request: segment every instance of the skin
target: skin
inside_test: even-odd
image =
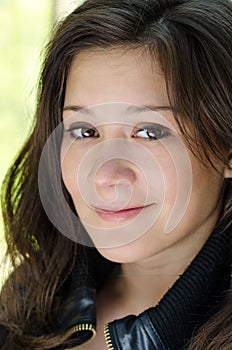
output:
[[[165,233],[166,222],[174,205],[178,189],[179,191],[175,165],[172,158],[162,142],[152,142],[142,137],[131,138],[135,125],[126,126],[119,123],[115,126],[106,123],[98,127],[100,138],[92,137],[81,141],[72,139],[70,149],[66,153],[62,162],[62,176],[66,187],[71,195],[78,214],[84,226],[95,225],[101,229],[120,227],[122,221],[105,221],[83,199],[80,188],[76,180],[78,168],[88,151],[103,141],[109,141],[117,139],[129,140],[145,148],[150,152],[159,165],[165,185],[165,195],[162,202],[162,209],[158,218],[146,233],[131,242],[115,247],[97,247],[101,254],[110,260],[120,262],[121,266],[103,288],[98,297],[98,327],[102,330],[104,324],[116,318],[122,317],[132,313],[137,314],[149,307],[155,305],[183,272],[199,251],[211,233],[217,220],[220,209],[220,199],[224,177],[231,177],[231,170],[218,163],[218,172],[205,166],[187,149],[192,171],[192,186],[191,195],[184,216],[177,226],[169,234]],[[75,111],[70,106],[76,105],[85,107],[116,102],[128,104],[156,106],[169,106],[165,82],[156,62],[151,64],[150,59],[138,51],[108,50],[82,53],[73,62],[67,80],[63,117],[65,128],[69,127],[69,119]],[[115,200],[115,187],[120,180],[123,192],[129,184],[134,191],[129,203],[133,205],[145,203],[145,197],[144,190],[146,182],[146,178],[140,169],[128,160],[114,159],[102,164],[93,177],[91,173],[91,166],[86,173],[86,178],[94,182],[95,189],[98,196],[107,203]],[[164,121],[173,127],[181,138],[171,110],[158,110]],[[155,210],[153,193],[158,192],[159,177],[151,189],[150,202],[154,205],[148,210]],[[94,346],[104,348],[104,342],[101,330],[96,338]],[[72,136],[67,132],[64,136],[64,140],[68,140]],[[168,136],[164,142],[171,142]]]

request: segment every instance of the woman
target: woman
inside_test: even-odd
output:
[[[230,283],[231,279],[231,192],[232,106],[231,102],[232,80],[232,4],[230,0],[119,0],[88,0],[59,24],[48,47],[41,76],[35,125],[30,137],[8,175],[3,192],[3,207],[9,255],[15,270],[3,288],[1,299],[2,310],[0,318],[2,349],[144,349],[230,349],[232,336]]]

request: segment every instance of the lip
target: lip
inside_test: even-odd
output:
[[[99,217],[105,221],[124,221],[132,218],[139,214],[142,210],[148,208],[146,207],[150,207],[150,205],[145,205],[147,206],[139,206],[126,208],[122,210],[114,210],[110,209],[95,208],[95,212],[97,213]]]

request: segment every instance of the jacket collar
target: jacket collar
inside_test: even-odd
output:
[[[183,274],[161,300],[158,305],[145,311],[138,316],[130,315],[124,318],[111,322],[108,326],[108,330],[112,341],[115,345],[115,349],[132,349],[137,348],[142,349],[175,350],[183,349],[195,331],[215,313],[218,311],[224,300],[230,284],[230,274],[229,249],[230,242],[228,233],[218,235],[215,232],[208,240],[204,246]]]
[[[130,350],[137,348],[145,350],[181,350],[191,337],[194,331],[209,319],[219,309],[225,298],[230,282],[230,272],[229,251],[230,237],[229,232],[219,234],[216,229],[209,238],[201,250],[183,274],[161,300],[157,306],[150,308],[137,316],[131,315],[109,323],[105,330],[108,341],[109,349]],[[96,326],[96,293],[102,282],[107,276],[115,265],[98,256],[98,253],[92,251],[86,258],[90,262],[94,253],[95,263],[92,267],[89,263],[88,278],[83,278],[84,274],[80,272],[80,259],[67,282],[69,287],[65,300],[59,312],[59,321],[56,325],[55,331],[70,334],[70,348],[79,345],[90,339],[95,334]],[[100,283],[98,278],[94,280],[91,276],[100,276]],[[105,271],[105,275],[98,272]],[[96,264],[96,259],[100,260]]]

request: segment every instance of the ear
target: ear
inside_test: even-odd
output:
[[[232,150],[228,158],[228,162],[227,162],[225,167],[224,170],[224,177],[227,178],[232,178]]]

